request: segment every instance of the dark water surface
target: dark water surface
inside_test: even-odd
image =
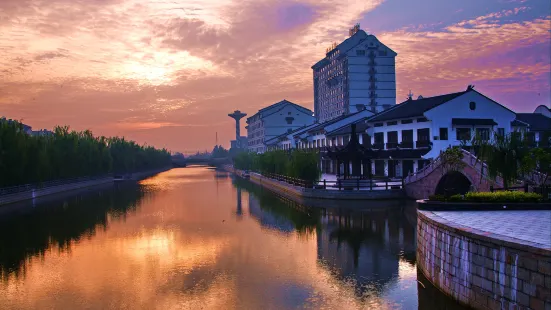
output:
[[[414,206],[405,202],[361,203],[357,212],[334,206],[347,207],[347,202],[334,202],[329,209],[306,207],[276,196],[249,182],[232,179],[228,174],[200,167],[191,167],[172,170],[134,184],[118,185],[114,188],[97,189],[43,203],[30,202],[17,208],[4,209],[0,214],[0,309],[313,309],[460,309],[457,305],[430,286],[418,272],[415,264],[416,238],[416,215]]]

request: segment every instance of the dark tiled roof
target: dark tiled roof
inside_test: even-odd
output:
[[[498,124],[492,119],[485,119],[465,118],[452,118],[452,125],[486,125],[493,126]]]
[[[431,97],[424,98],[415,100],[408,100],[384,111],[378,115],[369,120],[371,122],[384,121],[389,120],[409,118],[418,117],[423,116],[423,113],[433,108],[451,100],[462,95],[466,93],[467,91],[460,92]]]
[[[530,126],[528,124],[523,122],[516,119],[511,122],[511,126],[518,127],[526,127]]]
[[[353,114],[343,115],[339,116],[335,118],[319,124],[319,125],[316,126],[308,129],[308,132],[314,132],[319,130],[323,128],[328,125],[332,124],[346,118],[351,116],[352,115],[357,114],[355,113],[351,113]]]
[[[530,130],[533,131],[544,131],[551,130],[551,118],[547,117],[542,114],[536,113],[517,113],[517,120],[519,120],[530,125]]]
[[[284,138],[291,134],[297,133],[298,132],[302,132],[307,129],[314,124],[309,124],[311,125],[306,125],[299,128],[293,130],[289,132],[286,132],[270,139],[265,142],[267,144],[274,144],[275,142],[279,142],[279,140]]]
[[[326,137],[330,137],[349,134],[352,132],[351,125],[352,124],[348,124],[346,125],[326,134]],[[366,120],[361,120],[357,122],[355,122],[356,126],[356,132],[359,133],[364,133],[367,128],[369,127],[365,121]]]

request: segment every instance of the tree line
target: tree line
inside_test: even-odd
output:
[[[67,126],[54,128],[53,134],[36,136],[29,135],[23,131],[23,125],[18,122],[0,122],[0,187],[4,187],[55,180],[87,176],[97,176],[112,173],[128,173],[159,168],[170,165],[171,161],[170,153],[165,149],[160,150],[150,146],[139,145],[135,142],[118,137],[95,137],[90,130],[78,132],[71,130]]]
[[[233,160],[235,168],[243,170],[250,170],[262,173],[269,173],[283,175],[307,181],[318,181],[321,175],[319,164],[319,153],[311,152],[300,150],[291,150],[290,152],[278,150],[259,154],[247,152],[243,152],[236,155]]]

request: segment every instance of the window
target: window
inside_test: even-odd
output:
[[[448,128],[440,128],[439,131],[439,139],[442,140],[448,140]]]
[[[398,132],[396,131],[390,131],[388,132],[387,133],[387,139],[388,143],[398,143]]]
[[[365,56],[365,50],[356,50],[357,57],[358,56]]]
[[[427,143],[430,139],[430,129],[428,128],[417,129],[417,140],[420,141],[427,141]]]
[[[387,126],[397,125],[397,121],[390,121],[392,122],[387,122]]]
[[[505,131],[504,128],[497,128],[497,134],[502,137],[506,136],[505,135]]]
[[[470,102],[469,105],[470,110],[475,110],[476,108],[476,103],[474,102]]]
[[[419,123],[422,122],[427,122],[428,121],[427,118],[423,117],[421,118],[417,118],[417,122]]]
[[[374,127],[382,127],[383,125],[383,123],[376,123],[375,122]]]
[[[383,132],[379,132],[374,134],[374,143],[377,144],[383,144],[384,142],[384,134]]]
[[[471,138],[471,129],[469,128],[456,128],[456,139],[461,141],[464,140],[470,140]]]
[[[371,144],[371,139],[369,135],[367,134],[362,134],[362,145],[370,146]]]
[[[413,120],[411,119],[407,120],[401,120],[401,124],[409,124],[413,122]]]
[[[402,130],[402,142],[413,142],[413,130]]]
[[[490,135],[489,130],[488,128],[476,128],[476,133],[477,137],[481,139],[482,140],[486,141],[490,139]]]

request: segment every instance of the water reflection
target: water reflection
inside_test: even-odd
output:
[[[0,217],[0,278],[5,280],[11,275],[17,277],[26,271],[26,263],[30,257],[42,257],[47,250],[54,249],[61,253],[70,251],[72,244],[82,239],[90,239],[95,235],[97,230],[106,230],[110,221],[124,221],[128,213],[136,210],[136,202],[140,200],[144,193],[137,185],[128,184],[120,186],[104,188],[69,196],[61,200],[38,202],[34,202],[32,208],[24,203],[9,207],[16,210],[8,216]]]
[[[268,229],[276,229],[282,233],[289,234],[294,231],[301,233],[315,232],[317,244],[317,256],[319,264],[326,269],[340,282],[354,287],[354,294],[364,302],[373,302],[372,298],[386,294],[385,288],[395,286],[407,276],[410,282],[407,287],[413,295],[408,302],[416,303],[414,294],[416,289],[415,276],[416,233],[415,229],[416,221],[415,208],[405,202],[397,203],[393,201],[380,204],[376,207],[357,212],[344,208],[330,208],[308,207],[281,196],[276,196],[260,187],[236,178],[234,185],[238,188],[246,187],[249,194],[249,209],[252,217],[258,220],[260,224]]]
[[[432,308],[423,298],[442,298],[437,293],[428,297],[419,292],[415,262],[415,211],[400,202],[386,202],[382,205],[358,206],[363,212],[353,212],[343,208],[325,207],[336,203],[322,201],[323,207],[301,204],[274,195],[258,186],[203,167],[193,167],[172,170],[149,179],[130,189],[106,190],[38,207],[21,208],[24,212],[0,215],[0,260],[4,280],[0,282],[0,304],[2,309],[57,308],[68,309],[265,309],[336,309],[397,309]],[[443,298],[441,305],[448,305],[449,301]]]

